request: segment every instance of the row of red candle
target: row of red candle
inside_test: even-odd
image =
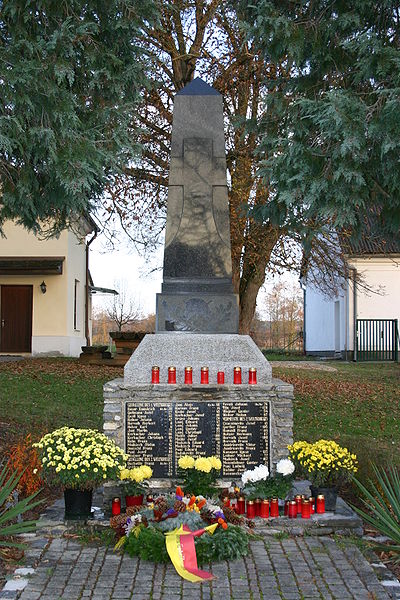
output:
[[[274,518],[279,517],[279,503],[277,497],[270,500],[264,499],[249,500],[246,507],[245,498],[240,497],[233,507],[238,514],[246,514],[247,518],[251,519],[256,517],[267,518]],[[284,516],[291,518],[296,518],[300,514],[302,518],[309,519],[313,513],[322,514],[325,512],[325,500],[323,495],[319,495],[316,500],[310,496],[309,500],[302,496],[296,496],[296,499],[291,501],[285,501],[284,510]],[[112,500],[112,515],[118,515],[121,511],[121,502],[120,498],[116,497]],[[224,506],[231,506],[230,499],[225,499]]]
[[[189,385],[193,384],[192,367],[185,367],[184,372],[184,383]],[[200,382],[202,384],[209,384],[209,371],[208,367],[201,367]],[[233,384],[242,384],[242,372],[240,367],[235,367],[233,375]],[[255,368],[249,368],[248,382],[251,386],[257,384],[257,372]],[[176,367],[172,366],[168,368],[168,384],[176,384]],[[156,384],[160,383],[160,371],[158,366],[154,366],[152,369],[152,376],[151,383]],[[217,371],[217,384],[225,384],[225,376],[224,371]]]
[[[279,517],[279,506],[278,499],[274,498],[267,500],[256,499],[255,501],[250,500],[246,502],[245,498],[240,497],[233,507],[238,514],[246,514],[247,518],[262,517],[260,518]],[[316,501],[312,497],[307,499],[302,496],[297,496],[295,500],[289,501],[285,501],[284,515],[290,518],[297,518],[298,514],[303,518],[310,518],[313,513],[322,514],[325,512],[325,500],[323,495],[317,497]],[[224,502],[226,506],[231,505],[230,501],[227,498]]]

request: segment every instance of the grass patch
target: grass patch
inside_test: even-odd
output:
[[[263,355],[270,361],[311,361],[316,360],[315,357],[307,356],[299,351],[294,351],[278,349],[262,349]]]
[[[294,415],[294,436],[296,440],[316,441],[321,438],[333,439],[357,454],[360,462],[360,470],[359,477],[364,480],[371,475],[370,466],[371,461],[382,466],[398,461],[400,447],[400,365],[391,363],[369,364],[344,363],[334,362],[337,372],[315,371],[274,368],[273,375],[293,384],[295,388]]]
[[[0,446],[7,433],[10,438],[30,432],[39,434],[64,425],[102,429],[103,397],[102,389],[105,382],[122,375],[121,369],[83,365],[75,359],[31,359],[17,362],[0,364]]]

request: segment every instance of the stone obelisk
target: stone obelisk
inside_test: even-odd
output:
[[[256,368],[259,384],[271,382],[271,367],[249,335],[238,335],[238,295],[233,293],[231,252],[222,97],[217,91],[200,79],[195,79],[175,95],[173,119],[165,248],[164,255],[162,292],[156,297],[156,335],[146,336],[125,366],[124,373],[125,382],[129,385],[149,383],[152,364],[160,367],[160,379],[165,382],[169,365],[177,365],[177,384],[183,383],[185,365],[193,367],[193,384],[199,384],[201,367],[207,365],[211,383],[216,381],[218,371],[224,371],[226,384],[233,384],[233,368],[239,364],[246,373],[250,367]]]
[[[238,296],[233,293],[231,252],[222,97],[217,91],[200,79],[196,79],[175,95],[172,134],[165,247],[164,251],[163,282],[161,295],[157,293],[156,332],[238,333]]]

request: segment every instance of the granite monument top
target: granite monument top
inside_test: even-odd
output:
[[[238,296],[233,293],[228,196],[227,189],[222,97],[217,91],[200,79],[195,79],[175,95],[171,148],[171,161],[169,179],[167,217],[164,256],[162,293],[157,296],[157,314],[156,331],[181,331],[201,333],[238,333]]]

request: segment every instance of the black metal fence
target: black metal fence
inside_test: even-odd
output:
[[[398,361],[398,319],[357,319],[356,323],[355,358],[356,361]]]

